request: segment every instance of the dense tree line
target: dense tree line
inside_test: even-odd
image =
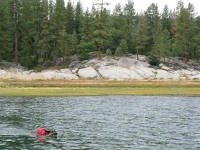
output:
[[[96,55],[101,59],[101,54],[108,55],[123,56],[129,53],[141,55],[153,56],[157,58],[164,58],[171,56],[177,56],[185,58],[186,64],[190,58],[200,60],[200,17],[195,12],[193,5],[190,2],[186,7],[181,0],[179,1],[175,10],[170,10],[167,5],[163,8],[163,12],[159,13],[157,4],[152,3],[145,12],[135,12],[133,0],[128,0],[124,6],[117,4],[112,12],[101,5],[100,10],[93,5],[91,8],[84,11],[81,1],[76,4],[69,0],[65,5],[64,0],[6,0],[0,2],[0,61],[12,61],[29,69],[39,66],[52,66],[58,58],[63,58],[69,62],[71,56],[76,54],[80,60],[88,59],[92,55]]]

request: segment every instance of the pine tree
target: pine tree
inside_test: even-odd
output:
[[[153,47],[154,51],[153,50],[154,54],[154,55],[160,58],[160,57],[164,58],[164,62],[165,60],[165,58],[170,56],[171,52],[171,43],[170,32],[166,29],[162,30],[160,27],[157,31],[157,37],[155,38],[154,49]]]
[[[32,5],[32,6],[30,10],[32,12],[31,17],[32,26],[30,28],[30,35],[32,39],[33,45],[32,43],[33,49],[33,54],[37,59],[37,63],[41,58],[42,57],[40,52],[41,48],[39,43],[40,43],[41,38],[41,34],[42,30],[41,23],[43,18],[42,17],[42,5],[41,0],[33,0],[31,1]]]
[[[173,45],[173,50],[178,54],[185,57],[185,63],[187,63],[191,54],[191,50],[194,43],[194,18],[191,12],[188,11],[188,8],[181,8],[180,13],[177,17],[177,23],[175,37],[175,41]]]
[[[66,13],[66,30],[68,34],[73,34],[74,28],[75,30],[74,16],[75,12],[74,14],[74,8],[72,4],[71,0],[69,0],[67,4]]]
[[[83,10],[81,9],[83,9],[80,1],[78,2],[77,3],[75,10],[75,30],[77,34],[78,38],[78,43],[80,43],[81,35],[81,30],[83,15]]]
[[[119,46],[123,55],[124,55],[128,54],[128,50],[127,41],[124,39],[122,39],[120,45]]]
[[[144,17],[142,13],[139,18],[140,20],[137,26],[136,27],[134,35],[136,44],[137,56],[138,61],[139,59],[138,55],[141,54],[142,54],[142,49],[143,51],[146,47],[148,43],[150,36],[149,38],[149,33],[148,31],[150,27],[149,28],[145,15]]]
[[[10,9],[8,1],[0,1],[0,32],[0,60],[4,60],[11,61],[13,57],[13,51],[12,53],[13,47],[13,40],[11,24],[9,11],[8,10]]]
[[[19,44],[18,45],[19,40],[20,22],[20,14],[21,4],[21,0],[10,0],[9,3],[10,1],[10,6],[9,6],[11,11],[10,12],[12,24],[14,36],[14,41],[15,45],[14,43],[15,47],[14,45],[15,55],[15,62],[16,66],[18,66],[19,60],[18,52],[18,48]]]
[[[61,48],[66,47],[66,45],[68,41],[63,42],[67,36],[66,29],[67,24],[66,15],[66,10],[64,0],[56,0],[56,1],[55,5],[52,5],[51,1],[50,4],[50,21],[49,25],[51,41],[51,56],[50,56],[54,63],[58,57],[64,57],[61,55],[65,50]]]
[[[116,47],[118,47],[120,43],[123,38],[126,39],[127,39],[126,34],[123,33],[125,33],[126,25],[127,27],[126,21],[123,10],[122,11],[122,7],[120,3],[116,5],[114,9],[113,14],[111,17],[112,25],[111,31],[112,43],[111,48],[114,50],[118,48]]]
[[[94,41],[96,44],[98,48],[98,59],[101,59],[101,52],[104,48],[105,51],[107,47],[111,41],[110,35],[109,32],[109,27],[110,23],[109,25],[108,15],[108,11],[104,8],[103,7],[104,4],[102,0],[102,3],[100,3],[100,8],[99,13],[98,11],[95,19],[95,24],[96,30],[94,32],[94,37],[95,35]]]
[[[169,31],[170,31],[172,22],[173,20],[171,14],[170,16],[170,12],[169,9],[167,5],[165,5],[162,13],[161,20],[162,26],[162,30],[167,29]]]
[[[146,12],[145,13],[145,14],[147,18],[148,23],[150,27],[149,38],[150,36],[148,46],[149,51],[147,52],[150,52],[153,48],[155,37],[157,36],[156,33],[156,32],[160,25],[160,19],[159,15],[158,8],[157,4],[152,3],[148,8]]]
[[[92,14],[88,12],[90,11],[87,9],[83,16],[81,31],[81,40],[77,48],[77,53],[80,59],[80,60],[84,60],[89,58],[89,54],[88,53],[96,50],[96,49],[93,39],[93,34],[94,30]]]
[[[74,31],[71,38],[72,38],[71,46],[72,50],[70,54],[76,54],[79,41],[78,36],[78,35],[75,30]]]
[[[200,41],[200,16],[197,16],[195,20],[195,27],[194,32],[196,33],[194,37],[195,42],[193,43],[195,43],[194,46],[193,57],[198,60],[200,60],[200,43],[199,45]]]
[[[134,32],[136,18],[135,17],[135,12],[133,0],[128,0],[128,3],[125,5],[124,9],[124,13],[126,21],[126,25],[125,29],[126,39],[128,46],[129,51],[132,52],[133,52],[133,44],[134,46],[133,41],[134,43],[133,38],[133,30]]]
[[[87,9],[83,17],[82,23],[80,24],[82,24],[81,31],[81,42],[91,42],[93,38],[93,30],[94,32],[93,25],[93,19],[90,13],[89,14],[89,10]]]

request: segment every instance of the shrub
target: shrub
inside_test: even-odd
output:
[[[89,53],[97,49],[96,48],[96,47],[93,42],[87,42],[89,43],[83,42],[81,42],[78,46],[77,54],[79,58],[81,61],[84,60],[89,59],[90,56]]]
[[[147,58],[149,58],[149,64],[154,66],[158,66],[160,64],[160,60],[155,56],[153,55],[151,55]]]
[[[84,52],[78,55],[80,61],[86,60],[89,59],[90,55],[86,52]]]
[[[119,57],[123,55],[122,49],[119,47],[118,47],[115,52],[115,56],[119,56]]]
[[[113,55],[112,54],[111,50],[109,49],[106,50],[106,55],[109,56]]]
[[[122,54],[127,54],[128,53],[128,49],[127,42],[125,39],[122,39],[119,46],[121,48]]]

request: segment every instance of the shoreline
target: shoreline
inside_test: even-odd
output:
[[[192,81],[188,80],[184,81],[160,80],[150,80],[152,81],[146,80],[123,80],[118,81],[114,80],[36,80],[32,81],[18,80],[4,80],[0,79],[0,96],[4,97],[5,96],[45,96],[49,97],[58,96],[93,96],[116,95],[123,95],[146,96],[159,96],[163,95],[176,96],[200,96],[200,81]]]

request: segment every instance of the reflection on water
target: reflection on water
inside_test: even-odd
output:
[[[32,149],[41,150],[52,149],[59,150],[66,149],[97,150],[101,149],[105,150],[112,149],[119,150],[128,149],[150,149],[154,150],[159,149],[200,149],[200,98],[188,97],[151,97],[117,96],[102,96],[100,97],[34,97],[30,98],[20,97],[4,97],[0,98],[0,149],[11,150]],[[55,129],[58,133],[58,138],[48,138],[36,136],[35,131],[37,127],[45,127]]]

